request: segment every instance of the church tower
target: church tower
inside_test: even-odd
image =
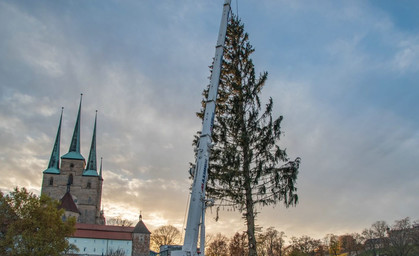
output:
[[[48,167],[43,173],[42,189],[41,193],[47,195],[56,200],[60,200],[62,208],[66,210],[65,216],[76,216],[79,223],[98,224],[104,224],[105,220],[101,210],[101,199],[103,179],[101,168],[99,175],[97,169],[96,144],[96,136],[97,112],[96,113],[92,139],[88,161],[86,166],[85,158],[81,155],[80,146],[80,136],[81,114],[82,95],[81,94],[79,107],[75,126],[71,142],[68,153],[61,157],[61,165],[59,161],[62,113],[60,119],[58,131]]]
[[[132,256],[149,256],[150,254],[150,236],[151,232],[148,230],[146,226],[142,220],[142,216],[141,213],[139,217],[139,221],[136,225],[133,231],[132,236]]]

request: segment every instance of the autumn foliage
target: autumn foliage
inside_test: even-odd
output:
[[[52,256],[56,255],[60,255],[70,249],[73,249],[66,239],[69,236],[75,231],[75,218],[69,218],[65,221],[61,220],[65,210],[58,209],[58,201],[54,201],[45,194],[39,197],[29,192],[24,188],[16,188],[9,194],[4,194],[0,190],[0,255],[22,255],[41,256],[48,255]]]

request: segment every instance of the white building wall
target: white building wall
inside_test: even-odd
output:
[[[100,239],[84,238],[70,237],[72,238],[67,238],[70,243],[76,246],[80,250],[77,252],[70,252],[75,254],[84,255],[98,256],[107,255],[107,253],[111,251],[115,251],[121,249],[126,253],[124,254],[128,256],[132,255],[132,240],[118,240]]]

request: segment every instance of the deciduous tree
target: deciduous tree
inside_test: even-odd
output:
[[[166,225],[158,228],[151,233],[150,240],[152,249],[158,251],[161,245],[174,245],[179,243],[180,242],[181,234],[179,230],[175,227],[171,225]]]
[[[264,232],[259,234],[257,239],[258,245],[257,244],[258,251],[258,255],[265,256],[275,255],[279,256],[283,256],[284,254],[284,246],[285,242],[284,238],[286,233],[277,231],[274,227],[270,227]]]
[[[292,247],[294,252],[299,252],[304,254],[305,255],[310,256],[314,256],[321,246],[321,241],[310,237],[309,236],[303,235],[303,236],[296,238],[298,237],[292,237],[291,240],[292,243],[291,246]]]
[[[61,255],[62,252],[74,249],[65,238],[69,236],[75,231],[75,218],[69,218],[65,221],[61,220],[65,210],[58,210],[58,201],[54,201],[46,195],[37,196],[29,192],[24,188],[21,189],[17,188],[9,194],[5,195],[0,191],[0,219],[2,222],[0,238],[0,255],[17,255],[28,256]]]
[[[134,225],[134,223],[132,221],[125,219],[120,216],[118,216],[116,217],[107,219],[106,222],[107,225],[123,226],[130,227]]]
[[[228,238],[220,233],[218,233],[214,238],[212,242],[208,245],[208,249],[206,250],[205,255],[212,256],[225,256],[229,255],[228,250]]]
[[[419,221],[415,221],[412,226],[412,234],[411,232],[412,240],[415,248],[415,252],[418,256],[419,254]]]
[[[126,255],[125,251],[121,248],[119,248],[115,250],[114,249],[110,249],[106,255],[107,256],[126,256]]]
[[[355,238],[351,235],[349,234],[345,234],[347,235],[343,235],[339,236],[338,241],[339,239],[340,250],[343,254],[345,252],[351,254],[352,254],[356,247],[356,242]]]
[[[387,231],[389,227],[385,221],[377,221],[372,224],[370,228],[364,230],[362,233],[365,239],[365,244],[366,250],[368,250],[372,252],[374,256],[379,254],[380,251],[385,250],[388,246],[388,244]]]
[[[335,256],[339,255],[341,250],[339,240],[337,235],[332,234],[328,234],[325,240],[327,240],[328,244],[329,254]]]
[[[394,224],[388,232],[389,246],[387,247],[387,251],[389,255],[400,256],[405,256],[414,255],[410,253],[413,252],[414,248],[413,243],[414,245],[414,240],[412,235],[414,234],[414,230],[409,217],[400,220],[396,220]]]
[[[365,240],[363,236],[359,233],[355,233],[357,232],[351,234],[351,235],[354,239],[354,241],[355,243],[353,248],[350,248],[354,255],[359,255],[364,249],[364,242]]]
[[[247,239],[247,235],[244,231],[244,233],[240,233],[236,232],[232,239],[230,241],[229,248],[230,256],[240,256],[247,255],[248,253],[247,246],[248,244]]]

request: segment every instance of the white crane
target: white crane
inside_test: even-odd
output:
[[[196,161],[190,202],[183,246],[181,251],[173,251],[170,255],[177,256],[200,256],[204,255],[205,236],[205,209],[207,201],[205,198],[205,191],[208,175],[208,166],[212,141],[211,137],[215,114],[216,102],[222,62],[229,14],[231,7],[231,0],[225,0],[224,2],[222,15],[216,47],[213,67],[205,110],[202,129],[198,144],[198,149]],[[197,245],[200,228],[201,228],[201,252],[198,252]]]

